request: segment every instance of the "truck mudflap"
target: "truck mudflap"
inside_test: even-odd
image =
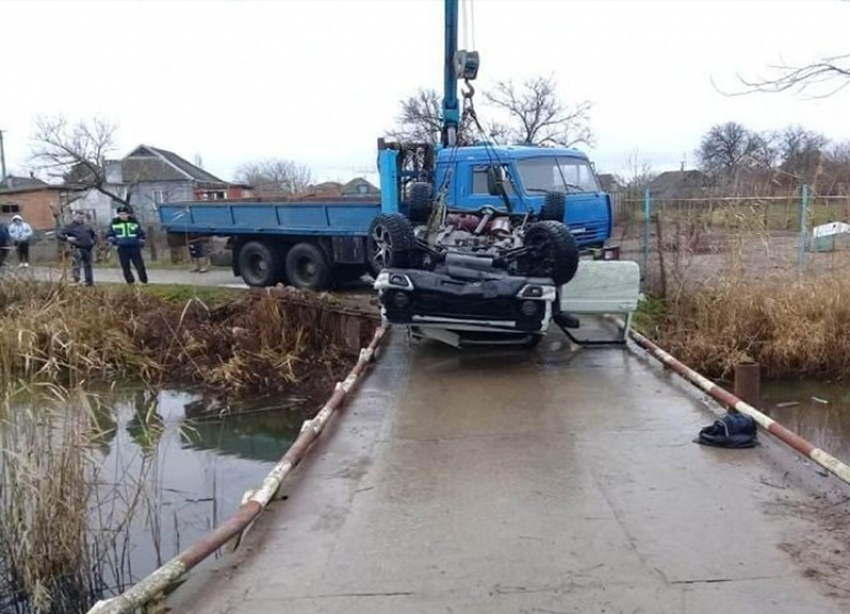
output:
[[[532,337],[542,336],[546,331],[557,307],[558,289],[550,279],[499,275],[488,276],[482,279],[461,279],[447,272],[427,271],[407,269],[384,269],[378,276],[374,286],[378,293],[383,319],[387,323],[407,326],[414,335],[434,338],[456,346],[464,343],[528,343]]]

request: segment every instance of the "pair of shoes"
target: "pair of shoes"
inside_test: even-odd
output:
[[[28,268],[29,267],[29,263],[27,262],[25,262],[21,265],[25,268]]]
[[[197,271],[199,273],[208,273],[209,271],[209,269],[207,268],[202,268]]]

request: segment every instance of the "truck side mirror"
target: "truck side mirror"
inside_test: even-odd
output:
[[[487,169],[487,187],[489,195],[502,197],[506,192],[505,189],[505,183],[506,179],[504,166],[489,166]]]

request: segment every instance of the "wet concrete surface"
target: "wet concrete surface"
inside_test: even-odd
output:
[[[168,601],[173,611],[193,614],[297,612],[394,613],[400,612],[669,613],[836,613],[850,611],[849,557],[846,528],[848,493],[776,443],[749,450],[718,450],[691,443],[700,428],[716,419],[704,400],[649,360],[619,349],[573,351],[554,333],[534,352],[506,349],[457,350],[431,345],[411,347],[397,330],[383,356],[346,411],[333,424],[284,488],[286,500],[275,503],[246,537],[244,548],[190,579]]]

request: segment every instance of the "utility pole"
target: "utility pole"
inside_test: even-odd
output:
[[[3,130],[0,130],[0,181],[5,180],[6,176],[5,154],[3,140]]]

